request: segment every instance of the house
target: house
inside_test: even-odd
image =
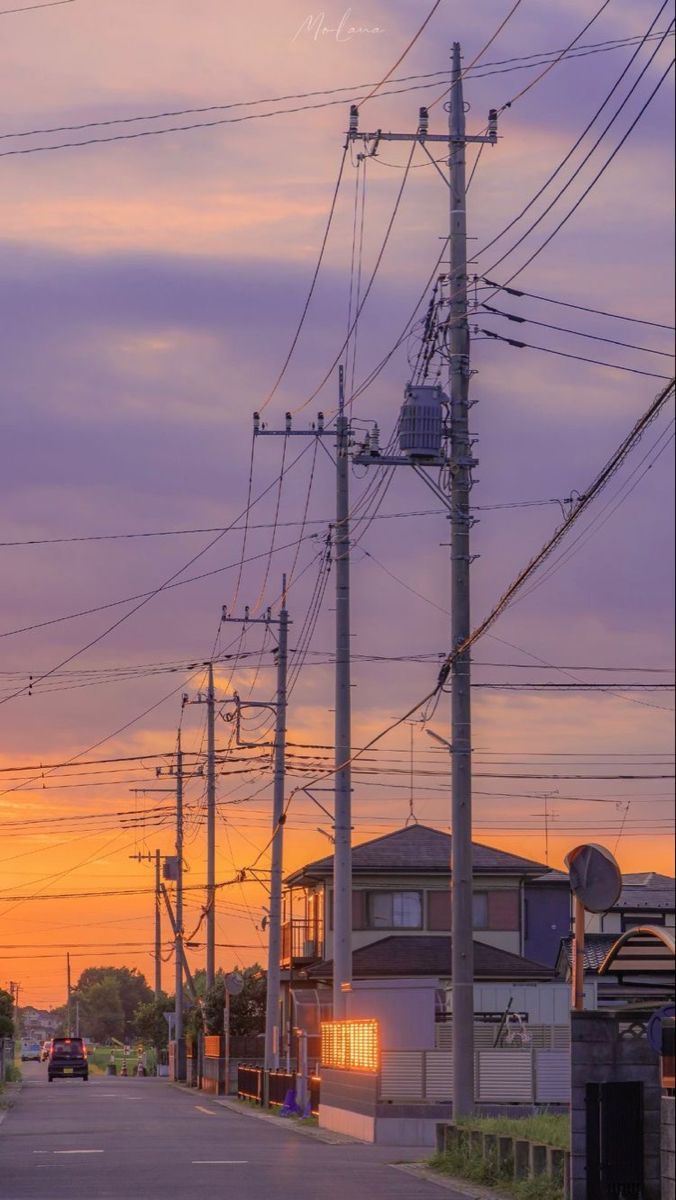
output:
[[[641,976],[622,978],[616,972],[601,971],[608,954],[621,935],[640,927],[663,929],[666,935],[673,938],[675,925],[675,878],[651,872],[625,874],[623,878],[623,889],[617,901],[605,914],[587,914],[584,957],[585,975],[588,979],[597,978],[599,1003],[614,1004],[632,1001],[650,992]],[[561,943],[556,963],[557,975],[569,981],[572,974],[572,938],[569,934]],[[674,987],[664,989],[664,997],[668,999]]]
[[[451,977],[451,835],[431,827],[415,824],[352,848],[352,927],[353,977],[357,991],[369,984],[387,990],[415,992],[431,1014],[432,1021],[447,1021]],[[527,931],[524,919],[526,887],[547,873],[544,865],[505,851],[473,843],[474,905],[475,1005],[499,1017],[510,1000],[510,988],[530,997],[539,987],[564,994],[568,1009],[567,989],[555,980],[553,947],[546,962],[531,961],[524,953]],[[333,936],[333,857],[328,856],[304,866],[288,877],[282,943],[282,1030],[303,1027],[313,1039],[318,1035],[320,1022],[331,1016]],[[559,947],[562,932],[558,927],[552,935],[553,946]],[[538,1003],[530,998],[528,1007],[534,1014]],[[554,1001],[548,996],[548,1012],[553,1011]]]
[[[451,835],[418,823],[403,829],[356,846],[352,851],[353,894],[352,914],[353,948],[356,952],[392,933],[403,938],[427,936],[443,938],[451,931]],[[542,863],[473,842],[474,906],[474,936],[477,941],[514,955],[524,955],[527,935],[524,918],[525,887],[547,873]],[[282,943],[282,965],[298,970],[332,958],[333,858],[328,856],[300,868],[286,879],[287,890]],[[557,948],[562,934],[557,925],[555,941]]]

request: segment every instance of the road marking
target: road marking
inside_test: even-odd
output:
[[[59,1150],[53,1151],[54,1154],[59,1155],[70,1155],[93,1154],[101,1154],[105,1151],[101,1149],[69,1149],[67,1150]]]
[[[193,1160],[191,1165],[248,1165],[248,1160]]]
[[[215,1112],[215,1111],[207,1109],[198,1105],[194,1106],[198,1112],[199,1111],[207,1115],[214,1116],[218,1115]]]

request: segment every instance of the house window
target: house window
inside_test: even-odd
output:
[[[496,889],[486,892],[475,892],[473,896],[473,929],[478,930],[503,931],[518,931],[520,927],[520,897],[517,889]]]
[[[484,892],[475,892],[473,895],[473,928],[482,930],[489,929],[489,911],[488,894]]]
[[[422,893],[415,891],[404,891],[398,892],[374,891],[367,894],[367,927],[371,929],[422,929]]]

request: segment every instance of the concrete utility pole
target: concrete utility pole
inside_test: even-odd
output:
[[[344,1019],[346,1012],[346,990],[352,982],[352,865],[351,842],[351,670],[350,617],[349,437],[350,427],[345,413],[344,369],[341,365],[339,377],[339,407],[336,425],[336,524],[334,537],[336,578],[336,661],[335,684],[335,774],[333,948],[333,1019]]]
[[[186,1079],[186,1069],[184,1025],[183,962],[184,958],[183,897],[183,758],[179,730],[176,759],[176,910],[174,931],[175,939],[175,1003],[176,1079],[181,1080]]]
[[[207,951],[206,956],[206,978],[207,988],[213,986],[215,979],[215,944],[216,924],[215,915],[216,891],[215,887],[216,845],[216,772],[215,749],[215,707],[213,662],[209,662],[208,668],[207,715],[207,905],[206,928]]]
[[[464,644],[471,634],[470,595],[470,497],[473,461],[469,427],[470,342],[468,316],[466,185],[466,128],[460,45],[453,44],[452,90],[449,114],[450,166],[450,310],[449,321],[451,426],[451,466],[452,650]],[[451,672],[452,744],[452,864],[453,1120],[474,1112],[474,1001],[472,829],[471,659],[469,649],[454,657]]]
[[[154,977],[154,994],[157,1001],[161,995],[161,894],[160,890],[161,882],[161,858],[160,851],[156,850],[153,854],[149,852],[145,854],[139,852],[128,857],[138,862],[155,862],[154,926],[154,958],[155,962]]]
[[[71,976],[70,955],[67,951],[66,958],[67,984],[67,1036],[72,1036],[72,1025],[71,1002]]]
[[[333,1019],[343,1019],[346,1009],[346,993],[352,981],[352,944],[351,777],[351,663],[350,628],[350,581],[349,462],[350,422],[345,413],[344,370],[342,365],[339,369],[339,409],[335,429],[325,428],[323,413],[319,413],[316,425],[307,430],[293,430],[291,414],[287,412],[284,430],[268,430],[261,421],[258,413],[254,413],[254,434],[258,436],[309,437],[334,437],[336,442],[336,521],[334,535],[336,575],[336,665],[335,688],[335,804],[334,817],[335,833],[333,919]]]
[[[455,42],[452,54],[452,79],[448,133],[430,134],[428,108],[421,108],[417,133],[359,132],[358,108],[351,108],[349,140],[360,142],[375,155],[381,141],[419,142],[430,159],[427,143],[444,143],[449,147],[450,255],[448,318],[441,328],[446,330],[450,365],[450,421],[443,416],[444,401],[437,386],[410,385],[400,424],[400,456],[384,454],[369,440],[353,461],[366,465],[392,466],[409,465],[449,509],[451,524],[452,610],[452,647],[455,652],[470,636],[470,534],[471,530],[470,495],[474,460],[469,425],[470,343],[468,313],[466,182],[466,147],[468,143],[497,144],[497,111],[490,110],[487,134],[469,136],[466,131],[460,46]],[[453,1015],[453,1119],[472,1113],[474,1104],[472,830],[471,757],[471,697],[470,652],[466,651],[455,656],[451,670],[452,743],[447,743],[452,755],[452,955]],[[432,465],[450,468],[450,496],[423,469]]]
[[[279,642],[277,654],[277,673],[276,718],[274,752],[273,837],[272,844],[269,923],[268,967],[267,980],[265,1038],[265,1070],[271,1070],[279,1067],[279,1038],[275,1033],[279,1020],[282,901],[285,781],[288,642],[288,612],[286,606],[286,577],[284,577],[282,607],[279,616]]]
[[[269,932],[264,1055],[266,1071],[277,1069],[279,1065],[279,1008],[280,1002],[282,899],[284,826],[285,816],[287,680],[289,614],[287,608],[287,579],[285,574],[282,585],[282,606],[276,622],[269,608],[262,618],[252,618],[247,606],[244,619],[231,615],[224,607],[222,621],[233,623],[278,625],[279,632],[277,652],[277,683],[275,702],[242,701],[237,694],[231,702],[235,704],[236,740],[238,746],[251,748],[261,744],[241,741],[241,712],[246,708],[274,709],[275,713],[274,764],[270,897],[268,928]]]

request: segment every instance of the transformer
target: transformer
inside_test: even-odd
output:
[[[421,462],[438,460],[442,456],[443,406],[447,399],[440,386],[417,386],[409,384],[406,389],[404,403],[401,410],[399,426],[399,443],[401,452],[413,460]]]

